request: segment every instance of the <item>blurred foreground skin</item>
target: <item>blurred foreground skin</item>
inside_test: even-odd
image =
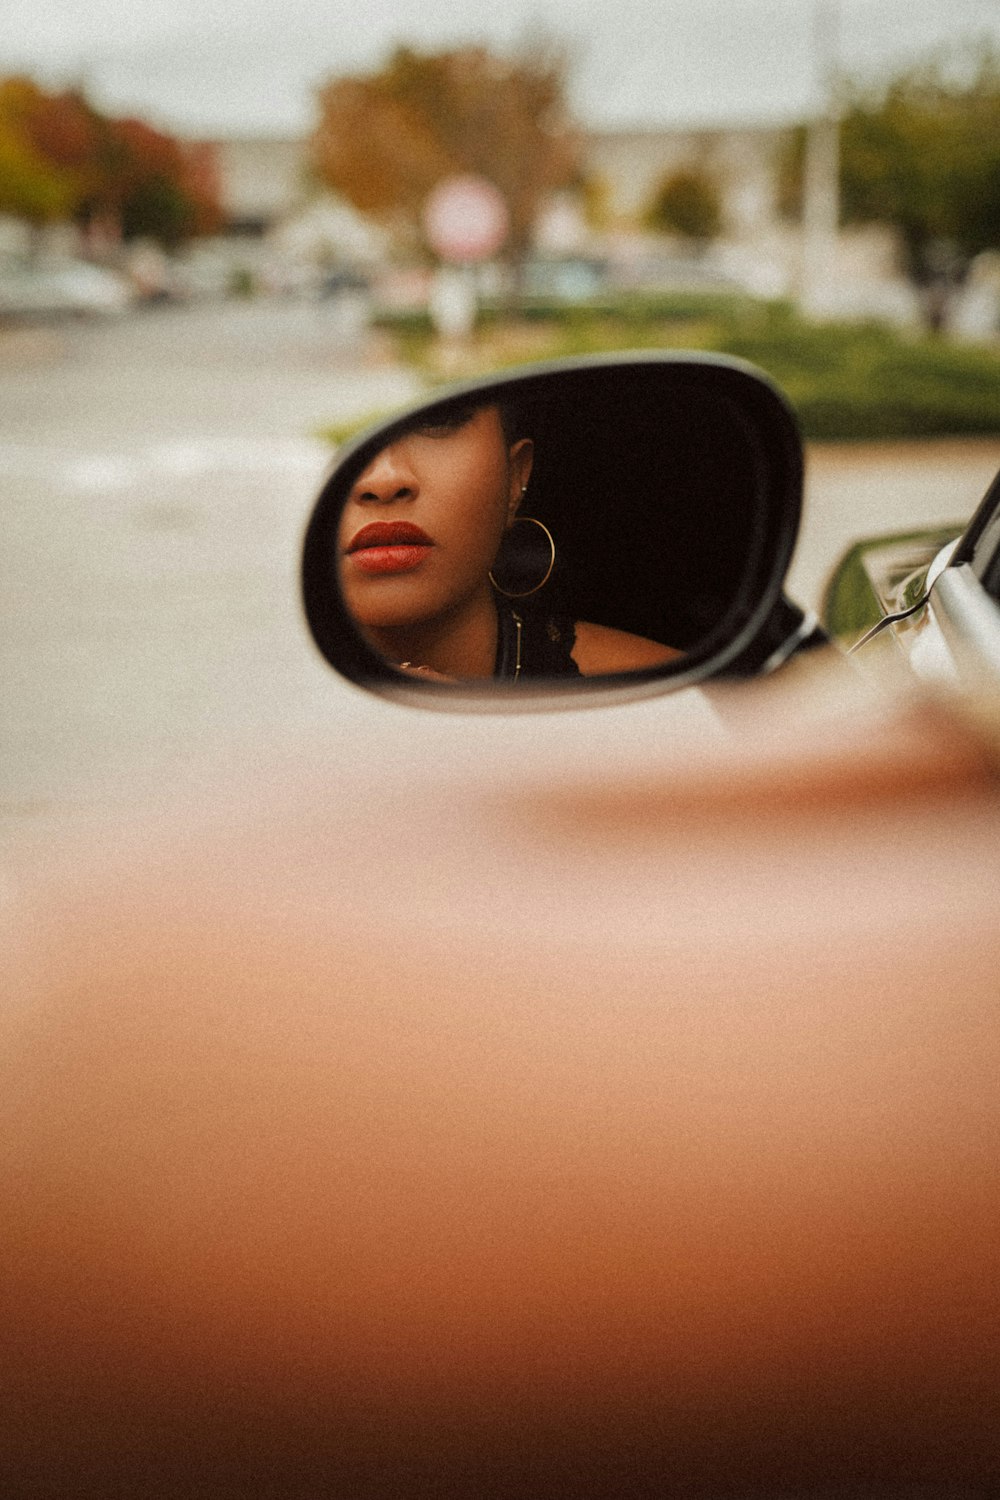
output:
[[[444,766],[437,781],[375,769],[254,797],[255,818],[167,830],[31,894],[17,920],[25,939],[7,966],[0,1068],[3,1494],[13,1496],[407,1496],[835,1494],[989,1495],[1000,1475],[998,1069],[997,786],[981,753],[931,713],[801,723],[746,694],[733,699],[734,745],[720,755],[674,756],[650,738],[647,775],[507,778]]]

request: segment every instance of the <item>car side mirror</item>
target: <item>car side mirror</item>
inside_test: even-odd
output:
[[[775,654],[803,617],[780,593],[800,520],[803,448],[794,416],[781,393],[753,367],[721,356],[655,353],[559,361],[457,386],[363,434],[344,449],[315,506],[304,542],[303,591],[308,624],[322,654],[336,670],[360,686],[437,706],[485,698],[509,707],[514,699],[551,702],[610,687],[638,692],[676,688],[724,674],[746,675]]]

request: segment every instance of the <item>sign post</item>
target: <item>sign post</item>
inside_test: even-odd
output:
[[[477,302],[474,267],[491,258],[502,246],[509,231],[509,215],[505,201],[497,188],[484,177],[467,174],[448,177],[435,187],[427,198],[423,213],[423,225],[428,244],[443,262],[435,277],[430,299],[430,313],[439,336],[453,340],[465,340],[474,327]]]

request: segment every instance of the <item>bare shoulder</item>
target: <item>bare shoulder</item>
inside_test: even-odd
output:
[[[683,655],[681,651],[632,633],[585,621],[578,621],[575,626],[576,638],[572,655],[583,675],[624,672],[663,665]]]

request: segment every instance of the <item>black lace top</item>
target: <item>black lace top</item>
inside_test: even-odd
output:
[[[579,669],[571,654],[575,641],[575,625],[570,617],[539,608],[527,609],[522,600],[515,604],[498,599],[497,608],[499,626],[494,678],[511,681],[532,678],[580,676]]]

